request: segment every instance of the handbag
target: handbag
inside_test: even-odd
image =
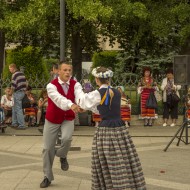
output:
[[[159,108],[158,107],[157,101],[155,96],[154,93],[155,92],[151,92],[146,102],[146,108],[155,109]]]
[[[28,98],[26,94],[25,94],[22,100],[22,106],[23,110],[25,108],[30,108],[31,106],[30,100]]]
[[[155,91],[154,94],[157,101],[157,102],[162,101],[162,96],[160,92],[159,91]]]
[[[179,102],[180,100],[179,96],[175,93],[177,92],[173,92],[172,95],[172,103],[174,104]]]

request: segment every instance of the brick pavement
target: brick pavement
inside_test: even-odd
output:
[[[133,125],[129,130],[137,149],[143,168],[146,180],[148,190],[190,190],[190,145],[186,145],[181,142],[179,146],[176,146],[177,139],[176,138],[167,151],[166,153],[163,150],[171,139],[179,127],[180,126],[172,127],[160,127],[162,126],[148,127],[137,126]],[[41,156],[42,146],[42,136],[37,128],[29,128],[23,131],[19,131],[9,128],[8,127],[5,134],[0,134],[0,190],[39,190],[39,185],[43,177],[42,168],[42,160]],[[90,190],[91,188],[90,174],[91,156],[91,149],[92,137],[95,130],[93,127],[76,126],[73,137],[72,147],[81,147],[81,151],[70,151],[69,154],[68,159],[70,166],[69,171],[63,172],[60,168],[59,158],[55,158],[54,167],[55,180],[51,183],[53,184],[47,188],[53,190]]]

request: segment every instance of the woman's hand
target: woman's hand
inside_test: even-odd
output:
[[[81,108],[79,108],[79,113],[82,113],[87,111]]]

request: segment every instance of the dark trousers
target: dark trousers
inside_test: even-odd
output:
[[[165,119],[169,119],[170,114],[171,115],[171,119],[178,119],[178,103],[177,103],[173,105],[172,104],[172,108],[167,102],[162,103],[164,104],[163,113],[163,118]]]

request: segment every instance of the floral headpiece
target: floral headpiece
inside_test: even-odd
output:
[[[92,75],[95,77],[100,78],[109,78],[113,77],[113,70],[112,72],[109,68],[106,72],[102,73],[104,72],[98,72],[97,74],[97,70],[101,67],[96,67],[98,68],[94,68],[92,71]]]

